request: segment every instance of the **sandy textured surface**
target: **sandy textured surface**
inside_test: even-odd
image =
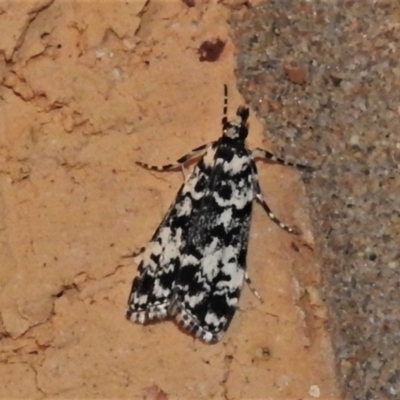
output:
[[[351,400],[396,400],[400,398],[400,289],[400,255],[399,251],[400,231],[399,127],[400,105],[400,77],[399,52],[400,30],[400,3],[393,1],[303,1],[282,0],[264,2],[236,20],[233,36],[238,53],[238,85],[247,100],[266,123],[268,136],[272,139],[275,148],[308,160],[320,166],[306,186],[312,206],[316,242],[322,258],[323,296],[330,309],[329,324],[338,361],[340,378],[345,398]]]
[[[265,301],[262,305],[245,286],[239,309],[225,338],[217,345],[206,345],[181,332],[171,321],[144,327],[125,321],[126,299],[137,267],[133,260],[123,257],[147,243],[182,181],[181,173],[151,173],[133,164],[136,159],[161,164],[175,160],[193,148],[216,138],[220,133],[223,82],[230,86],[230,115],[242,101],[236,89],[234,49],[226,21],[233,9],[240,10],[242,1],[187,1],[75,2],[43,1],[0,3],[0,342],[0,397],[9,398],[196,398],[337,399],[331,347],[325,331],[326,313],[318,293],[321,275],[313,249],[314,243],[304,186],[299,172],[286,167],[260,163],[261,184],[272,210],[286,223],[301,229],[303,236],[289,235],[271,222],[259,206],[255,208],[248,259],[249,275]],[[264,129],[252,114],[249,146],[270,147],[261,134]]]

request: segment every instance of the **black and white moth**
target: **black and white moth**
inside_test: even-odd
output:
[[[293,229],[280,222],[267,205],[260,189],[255,158],[261,158],[302,169],[307,167],[286,161],[265,150],[257,148],[252,151],[246,148],[245,142],[248,132],[249,107],[238,107],[236,121],[227,121],[227,88],[225,84],[222,126],[222,136],[214,142],[198,147],[172,164],[157,166],[136,162],[141,166],[151,170],[164,171],[182,167],[190,160],[203,154],[179,190],[176,197],[144,252],[138,268],[138,275],[134,278],[128,301],[127,319],[143,324],[155,320],[173,318],[181,328],[206,342],[218,342],[228,327],[237,307],[244,278],[250,283],[246,271],[246,257],[253,200],[257,199],[272,221],[288,232],[295,233]]]

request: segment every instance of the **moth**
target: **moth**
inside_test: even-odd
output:
[[[261,192],[255,159],[260,158],[301,169],[307,169],[304,165],[288,162],[261,148],[249,150],[245,143],[248,132],[249,107],[243,106],[238,107],[236,121],[228,121],[227,115],[228,103],[228,92],[225,84],[222,126],[222,135],[218,140],[198,147],[171,164],[158,166],[137,162],[142,167],[157,171],[166,171],[181,168],[195,157],[199,160],[180,188],[175,199],[145,249],[131,288],[126,318],[142,324],[171,317],[185,331],[208,343],[217,343],[228,328],[237,307],[244,279],[251,283],[246,273],[246,258],[253,201],[257,199],[271,220],[290,233],[296,233],[293,229],[282,223],[269,208]]]

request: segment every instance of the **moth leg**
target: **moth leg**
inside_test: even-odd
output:
[[[276,156],[272,153],[266,150],[259,148],[255,148],[257,149],[252,150],[252,154],[253,158],[261,158],[273,161],[274,162],[284,165],[294,167],[300,170],[311,170],[313,169],[309,166],[308,166],[301,164],[291,162],[283,159]]]
[[[129,254],[123,255],[122,258],[134,258],[138,256],[144,252],[146,248],[146,247],[142,246],[144,247],[142,247],[135,251]]]
[[[190,172],[185,166],[184,164],[181,164],[181,168],[184,180],[185,182]]]
[[[212,143],[208,143],[201,146],[192,150],[192,151],[180,158],[174,163],[168,164],[161,166],[152,165],[138,161],[135,163],[147,169],[158,171],[165,171],[175,169],[182,166],[188,161],[193,158],[200,155],[200,154],[205,152],[207,149]],[[185,171],[184,174],[185,176]]]
[[[264,302],[262,298],[255,288],[253,287],[252,282],[250,278],[247,273],[248,272],[245,272],[244,277],[247,284],[252,292],[258,299],[262,304]]]
[[[133,258],[136,263],[139,264],[141,260],[141,257],[146,249],[147,248],[143,246],[137,250],[129,254],[122,255],[121,258]]]
[[[257,169],[255,162],[253,161],[252,163],[253,177],[255,196],[256,198],[259,202],[268,215],[270,219],[280,227],[289,233],[298,234],[300,233],[296,230],[288,226],[283,223],[276,217],[267,204],[262,193],[260,188],[258,176]]]

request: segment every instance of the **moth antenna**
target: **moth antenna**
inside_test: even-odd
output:
[[[226,84],[224,84],[224,97],[223,108],[223,112],[222,125],[224,125],[226,124],[228,120],[227,116],[228,106],[228,89]]]

